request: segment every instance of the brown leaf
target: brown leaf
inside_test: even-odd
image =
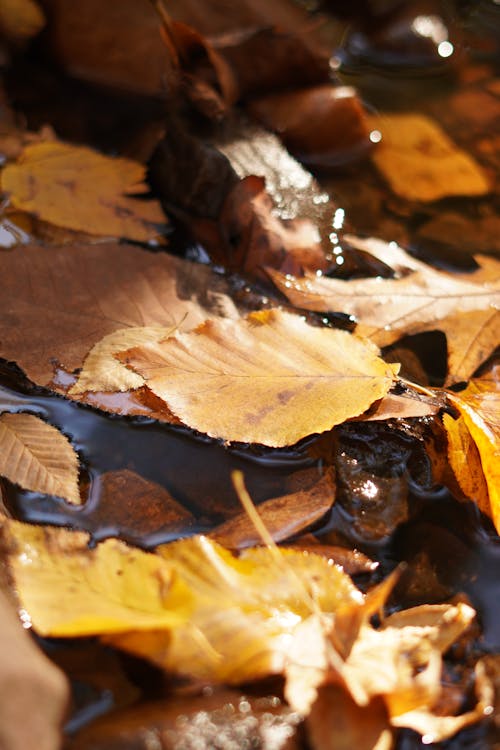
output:
[[[331,470],[326,472],[311,488],[301,490],[265,501],[258,506],[257,511],[273,540],[277,542],[283,541],[300,532],[320,519],[328,512],[334,503],[335,495],[335,485]],[[209,536],[220,544],[230,549],[242,549],[246,547],[258,545],[262,540],[246,513],[243,513],[227,521],[212,531]]]
[[[406,199],[425,202],[437,200],[446,196],[469,196],[484,195],[490,191],[490,186],[484,172],[471,156],[457,147],[433,120],[420,114],[407,113],[383,114],[368,118],[371,128],[381,133],[382,139],[373,155],[373,160],[395,193]]]
[[[0,415],[0,474],[24,488],[36,492],[58,496],[77,505],[81,503],[78,485],[78,457],[66,437],[56,429],[35,416],[27,414],[5,414]]]
[[[392,279],[370,278],[345,281],[307,272],[303,278],[295,278],[270,269],[268,273],[276,285],[296,307],[319,312],[338,311],[355,316],[361,325],[358,331],[382,346],[392,343],[402,336],[443,328],[450,342],[450,366],[458,366],[460,377],[477,366],[479,358],[496,347],[493,326],[497,313],[496,307],[500,302],[500,263],[494,259],[476,258],[485,267],[469,274],[452,274],[437,270],[413,258],[394,244],[371,239],[366,241],[353,240],[359,248],[368,250],[376,257],[406,275]],[[466,327],[458,333],[459,344],[452,343],[456,330],[457,314]],[[463,343],[468,348],[460,353],[459,346]],[[485,313],[467,318],[466,313]]]
[[[5,167],[1,175],[2,189],[10,195],[11,202],[16,208],[32,213],[51,223],[71,229],[109,237],[125,238],[141,241],[154,240],[166,226],[167,221],[157,201],[141,200],[131,196],[148,191],[144,182],[145,168],[140,164],[124,158],[107,157],[87,147],[71,145],[54,141],[35,144],[26,147],[16,163]]]
[[[289,445],[310,434],[324,431],[362,412],[391,388],[398,366],[385,364],[377,355],[377,349],[367,342],[343,331],[309,326],[302,318],[275,310],[268,310],[239,321],[208,321],[190,334],[176,334],[162,343],[138,347],[120,355],[120,359],[144,377],[149,388],[167,403],[170,409],[186,424],[210,435],[230,440],[277,446]]]
[[[80,367],[91,348],[106,335],[127,327],[156,326],[191,328],[212,315],[237,315],[234,305],[220,290],[225,290],[224,283],[205,266],[195,265],[162,253],[153,254],[125,244],[104,243],[90,246],[40,248],[35,246],[0,253],[0,273],[3,285],[3,314],[0,321],[0,353],[2,357],[15,361],[35,383],[48,386],[54,375],[55,362],[70,372]]]
[[[0,34],[15,42],[21,42],[29,39],[39,33],[45,24],[45,17],[38,3],[34,0],[2,0],[0,7]]]

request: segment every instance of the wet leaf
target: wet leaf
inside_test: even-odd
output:
[[[15,521],[4,521],[3,542],[10,554],[9,559],[21,606],[28,614],[37,632],[41,635],[63,637],[118,633],[133,630],[141,632],[156,628],[170,628],[186,621],[192,606],[192,597],[182,584],[176,581],[172,566],[156,555],[132,548],[117,540],[108,539],[92,550],[88,548],[88,536],[84,533],[46,527],[33,526]]]
[[[444,330],[449,342],[450,382],[469,376],[497,345],[495,324],[498,316],[497,308],[500,303],[500,262],[477,256],[477,261],[485,267],[469,274],[452,274],[437,270],[411,257],[393,243],[385,243],[372,239],[365,241],[355,240],[357,246],[368,251],[403,275],[393,279],[371,278],[346,281],[306,272],[303,278],[296,278],[268,269],[268,275],[295,307],[320,312],[340,311],[356,317],[360,325],[358,331],[381,346],[391,344],[403,335],[410,335],[431,330]],[[455,366],[458,370],[456,378],[454,371]]]
[[[208,321],[189,334],[175,334],[161,344],[150,344],[121,353],[120,359],[144,377],[149,388],[167,403],[170,409],[186,424],[210,435],[228,440],[260,443],[272,446],[290,445],[307,435],[325,430],[365,411],[374,401],[387,393],[395,380],[397,365],[387,365],[379,357],[375,346],[346,332],[309,326],[302,318],[274,309],[260,313],[255,313],[240,321]]]
[[[135,195],[147,192],[147,187],[144,183],[145,167],[128,159],[107,157],[87,147],[71,145],[55,141],[35,144],[26,147],[16,163],[5,167],[1,176],[2,189],[10,195],[11,204],[18,208],[56,225],[97,235],[144,241],[154,240],[166,226],[167,221],[157,201],[138,199]]]
[[[24,488],[32,491],[61,497],[69,502],[77,505],[81,503],[78,485],[78,457],[67,438],[55,428],[33,415],[19,413],[0,415],[0,474]]]
[[[2,316],[0,322],[0,356],[16,362],[35,383],[43,385],[51,384],[57,364],[70,372],[80,367],[93,346],[104,337],[119,329],[149,326],[179,327],[184,330],[192,328],[212,315],[227,315],[237,317],[236,307],[227,296],[224,282],[206,266],[196,265],[162,253],[153,254],[125,244],[102,243],[95,245],[76,245],[70,248],[29,246],[0,254],[0,274],[3,281]]]
[[[378,116],[370,116],[369,121],[371,128],[380,132],[383,137],[372,157],[377,167],[387,181],[394,192],[405,199],[426,202],[437,200],[447,196],[471,196],[484,195],[490,191],[490,186],[485,174],[472,157],[454,144],[436,122],[421,114],[405,113],[390,114],[385,113]]]
[[[301,489],[295,492],[265,501],[258,506],[258,513],[274,541],[279,542],[292,537],[325,516],[332,506],[335,498],[335,486],[332,471],[328,471],[308,489]],[[241,549],[261,543],[261,539],[254,526],[246,513],[242,513],[224,523],[211,532],[210,537],[227,548],[234,549]]]
[[[476,501],[481,509],[491,517],[496,528],[500,533],[500,383],[494,369],[489,378],[471,380],[466,389],[458,393],[447,392],[447,397],[460,413],[460,420],[458,425],[445,417],[444,423],[450,438],[449,459],[458,481],[464,493]],[[477,449],[477,455],[471,445],[471,439]],[[477,460],[478,454],[480,465]]]

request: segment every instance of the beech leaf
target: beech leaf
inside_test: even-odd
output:
[[[212,436],[234,441],[254,442],[272,446],[289,445],[312,433],[320,433],[364,411],[375,401],[387,393],[395,379],[398,366],[384,363],[374,345],[344,331],[312,327],[301,318],[275,309],[253,314],[239,321],[208,321],[188,334],[177,333],[160,344],[147,344],[119,355],[120,359],[143,377],[151,390],[186,424]]]
[[[296,278],[268,268],[267,272],[277,287],[296,308],[320,312],[338,311],[354,316],[359,324],[358,332],[369,337],[380,346],[391,344],[402,336],[438,329],[444,331],[449,342],[449,360],[451,373],[448,382],[469,376],[496,346],[495,326],[498,321],[497,312],[500,301],[500,263],[493,259],[475,258],[487,271],[487,277],[482,268],[469,274],[453,274],[437,270],[415,259],[393,243],[385,243],[373,239],[362,241],[355,239],[355,246],[370,253],[404,275],[394,279],[371,278],[355,279],[347,281],[323,276],[306,271],[304,277]],[[454,367],[458,372],[454,379]]]
[[[448,392],[447,397],[460,413],[461,422],[458,426],[445,417],[444,425],[448,432],[450,441],[449,459],[458,481],[465,494],[478,503],[479,507],[491,517],[498,533],[500,532],[500,381],[495,377],[495,370],[489,378],[471,380],[466,389],[459,393]],[[472,451],[466,431],[470,434],[470,438],[475,444],[479,458],[483,476]],[[485,497],[485,485],[487,490],[487,497]]]
[[[67,438],[55,428],[33,415],[19,413],[13,414],[5,413],[0,416],[0,474],[23,488],[36,492],[58,496],[74,504],[81,504],[78,484],[78,458]]]
[[[11,205],[58,226],[97,235],[143,241],[154,240],[165,227],[167,222],[158,201],[140,200],[132,196],[148,191],[144,183],[145,169],[143,165],[122,157],[107,157],[87,147],[71,145],[55,141],[26,145],[16,164],[6,165],[1,175],[2,190],[10,194]]]
[[[377,167],[395,193],[405,199],[426,202],[434,201],[447,196],[470,196],[483,195],[489,192],[490,187],[484,172],[471,156],[456,146],[435,121],[421,114],[407,113],[384,113],[379,116],[370,116],[369,121],[370,126],[381,133],[382,138],[374,152],[372,157]]]

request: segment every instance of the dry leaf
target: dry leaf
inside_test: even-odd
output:
[[[447,430],[451,430],[449,459],[458,481],[464,492],[478,503],[479,507],[491,517],[498,532],[500,532],[500,383],[493,372],[489,379],[472,379],[467,388],[459,393],[447,392],[447,397],[460,413],[463,424],[453,425],[448,418],[444,423]],[[464,435],[464,428],[468,431],[477,449],[484,478],[483,484],[476,459],[470,466],[467,462],[472,456],[469,441]],[[484,483],[486,487],[488,500],[484,495]]]
[[[16,362],[35,383],[43,385],[51,384],[57,363],[69,372],[82,366],[84,359],[95,344],[105,336],[119,329],[147,326],[179,327],[186,331],[212,315],[237,316],[236,307],[224,293],[225,283],[206,266],[197,265],[162,253],[151,253],[125,244],[103,243],[96,245],[76,245],[70,248],[29,246],[0,254],[0,274],[3,283],[2,314],[0,321],[0,356]]]
[[[470,155],[459,149],[434,121],[427,117],[419,114],[385,114],[369,117],[369,123],[372,129],[381,132],[382,139],[372,157],[376,165],[395,193],[405,199],[426,202],[437,200],[446,196],[471,196],[484,195],[490,191],[489,183],[483,171]]]
[[[73,504],[81,504],[78,484],[78,458],[67,438],[60,432],[37,417],[29,414],[5,414],[0,415],[0,475],[28,490],[61,497]]]
[[[346,281],[306,272],[303,278],[296,278],[268,268],[268,274],[281,292],[298,308],[320,312],[339,311],[356,317],[360,324],[359,333],[368,336],[381,347],[390,344],[405,334],[409,335],[437,329],[444,331],[450,344],[450,368],[457,367],[459,371],[458,379],[462,379],[465,373],[472,374],[478,365],[497,345],[494,327],[500,302],[500,265],[498,261],[477,256],[477,260],[484,268],[470,274],[452,274],[437,270],[411,257],[394,243],[386,243],[372,239],[364,241],[355,239],[356,247],[369,252],[404,275],[396,279],[369,278]],[[453,343],[453,338],[457,332],[457,321],[464,324],[457,337],[458,343]]]
[[[326,515],[334,503],[335,495],[335,485],[331,470],[328,470],[311,488],[301,489],[295,492],[265,501],[258,506],[258,513],[274,541],[279,542],[291,537],[307,528]],[[218,543],[230,549],[242,549],[246,547],[258,545],[262,541],[253,524],[246,513],[241,514],[227,521],[212,531],[209,536]]]
[[[16,163],[5,167],[1,176],[2,189],[10,195],[11,203],[17,208],[34,214],[45,221],[70,229],[108,237],[125,238],[144,242],[156,239],[159,233],[165,229],[167,221],[157,201],[139,199],[132,196],[147,192],[148,187],[144,184],[145,170],[143,165],[124,158],[107,157],[87,147],[71,145],[54,141],[34,144],[26,147]]]
[[[45,17],[38,3],[34,0],[3,0],[0,4],[0,34],[15,42],[27,40],[39,33],[45,24]]]
[[[147,384],[185,424],[213,436],[235,441],[254,442],[272,446],[289,445],[312,433],[320,433],[366,410],[373,402],[387,393],[394,381],[399,366],[385,364],[378,356],[378,350],[368,342],[342,331],[309,326],[302,318],[275,310],[269,310],[238,321],[208,321],[189,334],[176,333],[161,344],[149,344],[121,354],[120,359],[144,377]]]
[[[141,327],[120,329],[104,337],[92,348],[85,360],[84,365],[76,383],[68,390],[69,395],[77,395],[87,391],[116,392],[122,392],[142,387],[144,383],[143,378],[120,363],[114,355],[128,348],[152,342],[159,342],[167,338],[173,331],[174,327],[156,326],[145,326]]]

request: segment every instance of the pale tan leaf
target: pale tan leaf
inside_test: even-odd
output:
[[[269,310],[238,321],[208,321],[191,333],[174,335],[162,343],[139,347],[118,356],[144,378],[147,384],[184,423],[210,435],[236,441],[261,443],[272,446],[288,445],[311,433],[322,432],[364,411],[376,400],[386,394],[394,381],[399,366],[385,364],[378,356],[377,347],[344,331],[312,327],[301,318],[278,310]]]
[[[16,163],[5,167],[1,176],[2,189],[10,195],[11,203],[17,208],[34,214],[44,220],[66,228],[98,235],[144,241],[154,240],[166,226],[167,220],[158,202],[151,200],[142,200],[130,196],[148,191],[144,183],[145,169],[143,165],[122,157],[116,158],[108,157],[89,148],[53,141],[34,144],[26,147]]]
[[[423,115],[411,113],[385,113],[369,117],[369,126],[381,133],[382,138],[372,156],[374,162],[395,193],[405,199],[426,202],[437,200],[447,196],[469,196],[484,195],[490,191],[490,185],[482,169],[471,156],[456,146],[435,122]]]
[[[104,337],[92,349],[84,361],[84,365],[76,383],[68,391],[69,395],[77,395],[87,391],[120,392],[139,388],[145,384],[143,378],[120,363],[114,355],[129,348],[152,342],[159,342],[169,336],[173,331],[175,327],[155,326],[145,326],[141,327],[120,329]]]
[[[0,415],[0,474],[24,488],[36,492],[58,496],[74,504],[81,504],[78,484],[78,458],[67,438],[60,432],[37,417],[29,414],[5,414]]]

